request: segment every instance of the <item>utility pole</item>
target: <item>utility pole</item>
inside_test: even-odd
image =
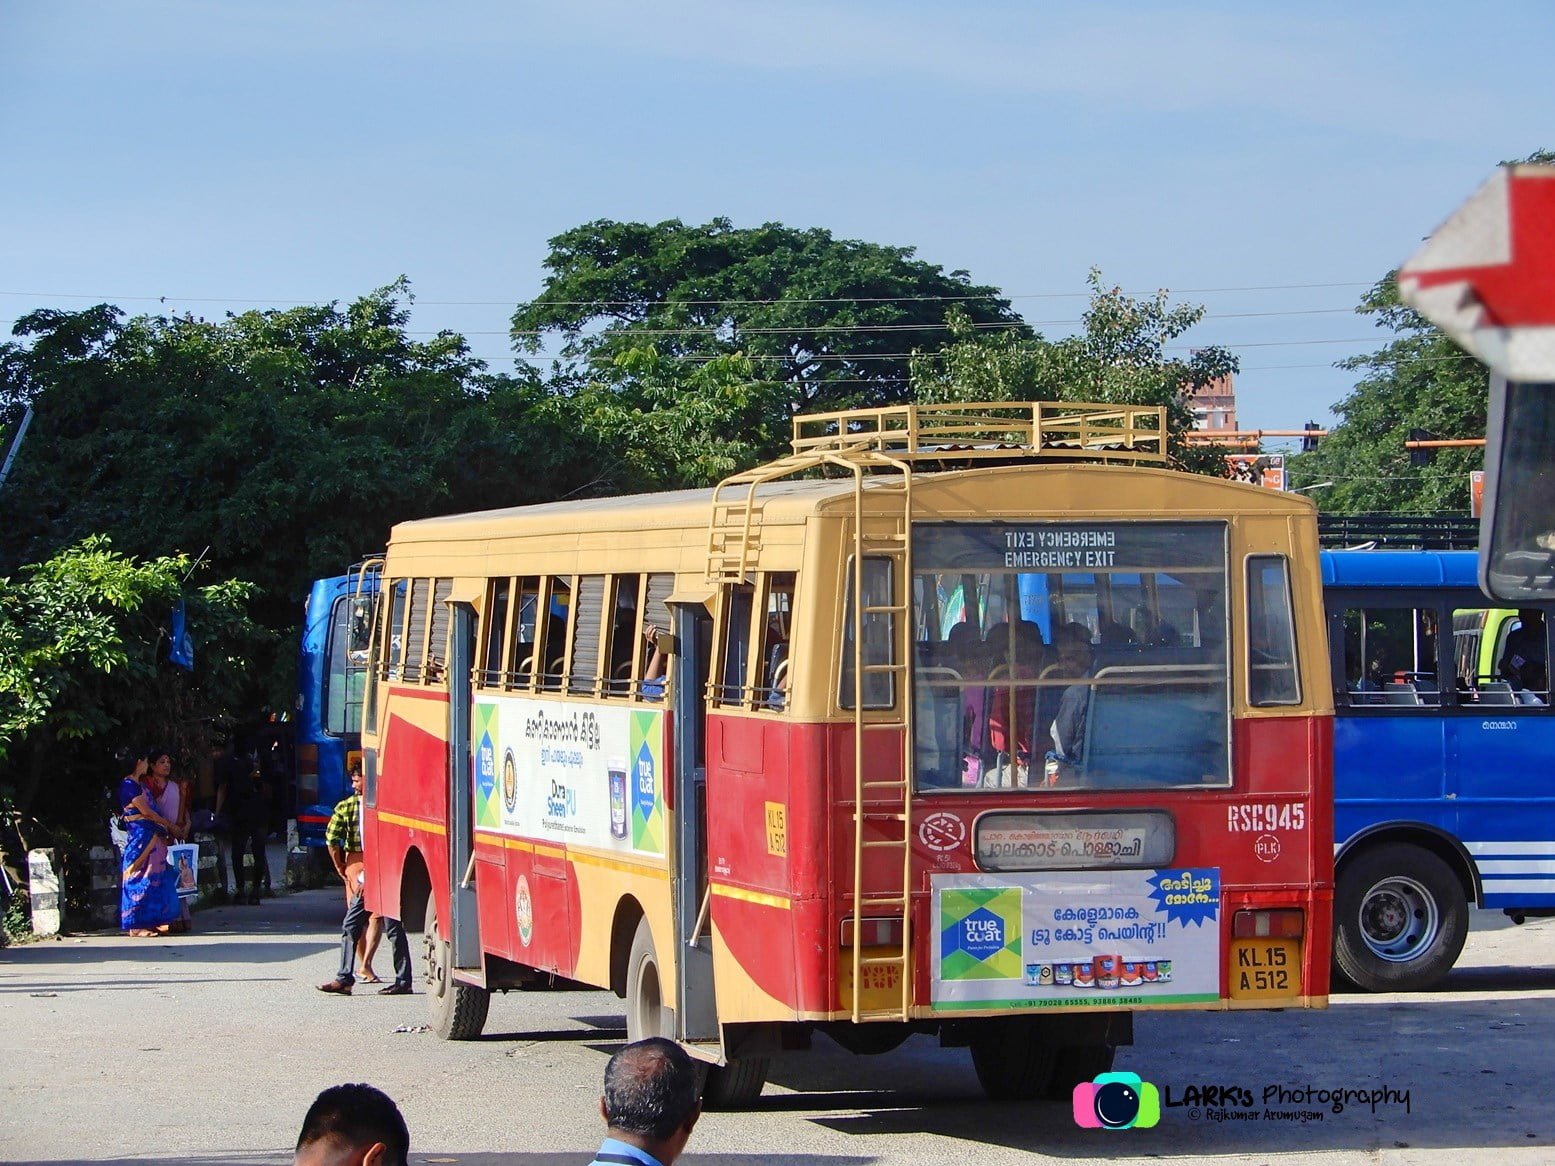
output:
[[[11,468],[30,424],[33,414],[33,408],[29,405],[25,409],[18,429],[12,441],[4,462],[0,467],[0,488],[2,488]]]

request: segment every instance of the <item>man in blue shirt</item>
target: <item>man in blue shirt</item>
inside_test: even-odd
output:
[[[594,1166],[671,1166],[682,1152],[701,1111],[697,1070],[689,1057],[675,1042],[657,1036],[629,1044],[615,1053],[607,1064],[600,1107],[608,1132],[594,1159]]]

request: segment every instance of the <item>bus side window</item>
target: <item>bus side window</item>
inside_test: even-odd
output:
[[[476,675],[477,687],[489,687],[501,684],[504,668],[503,653],[507,638],[507,625],[513,581],[507,578],[490,579],[484,614],[485,624],[484,653]]]
[[[782,710],[788,703],[790,661],[789,657],[795,580],[794,572],[769,573],[764,580],[764,615],[757,629],[759,638],[757,650],[760,671],[756,702],[758,708]]]
[[[845,606],[839,686],[839,705],[851,710],[855,703],[855,662],[854,625],[862,626],[860,656],[865,667],[895,664],[896,632],[894,613],[867,610],[871,608],[891,607],[895,602],[895,571],[891,559],[869,556],[864,558],[861,582],[863,613],[856,620],[854,609],[854,562],[850,560],[845,585]],[[864,708],[891,708],[896,702],[895,676],[888,672],[867,672],[861,681]]]
[[[642,673],[637,691],[642,699],[656,701],[662,700],[671,681],[670,675],[671,659],[654,644],[647,643],[647,633],[669,632],[671,625],[667,600],[674,590],[675,576],[669,573],[658,573],[647,576],[642,621],[645,636],[641,656]],[[704,663],[701,675],[707,675]]]
[[[751,627],[754,608],[754,588],[746,584],[731,584],[725,588],[722,607],[723,621],[720,639],[721,647],[718,672],[714,679],[713,702],[718,705],[739,707],[747,703],[747,695],[750,691]]]
[[[1391,606],[1374,604],[1346,609],[1342,616],[1344,643],[1344,703],[1351,707],[1425,708],[1441,706],[1441,696],[1438,687],[1439,628],[1436,608],[1402,604]]]
[[[574,695],[593,695],[601,691],[601,673],[600,652],[603,638],[602,627],[605,615],[604,601],[606,592],[606,581],[604,575],[584,575],[577,579],[576,612],[572,624],[572,645],[567,690]]]
[[[404,659],[404,633],[405,617],[408,600],[408,582],[400,578],[387,585],[391,592],[391,602],[387,605],[388,617],[383,628],[382,646],[380,658],[383,663],[383,675],[386,680],[402,679]]]
[[[419,683],[423,680],[423,669],[426,656],[430,602],[430,581],[426,579],[411,580],[409,606],[405,634],[405,648],[402,669],[403,680]]]
[[[430,683],[446,681],[446,668],[449,657],[449,638],[451,630],[451,611],[447,601],[452,592],[452,578],[440,578],[433,581],[426,664],[424,670],[424,681]]]
[[[537,620],[540,630],[536,651],[536,665],[540,672],[540,690],[548,692],[562,692],[566,676],[568,643],[567,634],[571,620],[573,578],[568,577],[549,577],[542,593],[542,613]]]
[[[536,664],[539,624],[537,620],[541,597],[541,579],[533,576],[518,578],[516,585],[517,601],[511,622],[510,643],[505,665],[504,686],[509,689],[532,690],[538,670]]]
[[[610,600],[606,610],[611,613],[605,629],[607,637],[604,654],[607,666],[604,691],[610,695],[626,695],[630,693],[638,671],[637,659],[643,654],[636,650],[642,636],[640,620],[642,576],[633,574],[612,576],[610,588]]]

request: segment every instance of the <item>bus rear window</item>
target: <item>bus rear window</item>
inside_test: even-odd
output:
[[[914,778],[917,789],[1112,789],[1221,786],[1230,784],[1226,526],[1207,522],[920,523],[913,528],[913,627]]]

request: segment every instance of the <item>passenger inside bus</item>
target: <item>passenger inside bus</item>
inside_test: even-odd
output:
[[[766,707],[779,711],[786,706],[789,674],[789,645],[785,619],[781,612],[773,611],[768,617],[765,635],[765,649],[763,661],[763,685]]]
[[[1508,634],[1502,656],[1497,666],[1499,675],[1510,682],[1519,693],[1518,703],[1544,703],[1541,698],[1547,694],[1547,671],[1546,632],[1543,613],[1535,609],[1520,609],[1519,614],[1519,626]]]
[[[640,691],[643,698],[649,700],[662,700],[664,695],[667,659],[658,642],[658,629],[650,624],[645,624],[643,630],[646,657]]]
[[[946,639],[947,665],[960,681],[959,747],[958,754],[961,759],[961,785],[980,785],[988,748],[986,716],[989,695],[985,683],[989,669],[987,651],[976,623],[963,620],[952,625]]]
[[[1053,718],[1049,725],[1049,734],[1056,758],[1060,763],[1060,781],[1066,766],[1078,766],[1082,758],[1091,687],[1088,683],[1075,683],[1063,689],[1057,701]],[[1086,678],[1091,669],[1094,655],[1087,631],[1082,625],[1072,623],[1061,629],[1060,664],[1065,671],[1060,674],[1076,679]]]
[[[1032,727],[1035,722],[1037,693],[1035,686],[1008,682],[1037,680],[1041,673],[1047,648],[1040,629],[1034,622],[1023,620],[1012,623],[1002,623],[990,628],[987,642],[997,662],[990,671],[986,717],[990,747],[994,752],[993,765],[984,784],[993,788],[1012,788],[1029,784]],[[1013,740],[1010,730],[1012,710],[1014,715]]]

